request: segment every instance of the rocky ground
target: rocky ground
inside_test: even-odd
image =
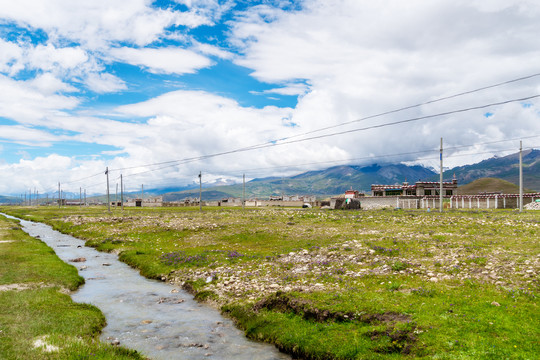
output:
[[[402,216],[387,212],[360,212],[356,214],[313,210],[310,214],[309,220],[296,210],[262,210],[257,213],[258,219],[265,219],[254,227],[273,236],[278,233],[290,241],[315,235],[335,239],[319,244],[265,256],[260,255],[259,244],[242,244],[241,248],[215,240],[224,234],[244,230],[254,221],[252,212],[247,216],[240,213],[210,214],[185,213],[161,215],[94,217],[71,216],[63,219],[76,225],[94,224],[90,230],[103,229],[102,225],[107,225],[107,234],[133,240],[136,232],[151,228],[163,231],[186,231],[190,233],[183,244],[169,244],[168,249],[161,243],[153,245],[162,251],[162,262],[172,258],[170,264],[177,269],[163,275],[163,279],[177,284],[196,281],[198,291],[210,291],[217,295],[220,302],[257,299],[278,291],[336,291],[361,284],[364,278],[378,277],[382,288],[391,288],[396,291],[410,292],[415,289],[402,283],[408,278],[417,282],[455,284],[470,280],[523,291],[537,289],[540,266],[540,251],[530,242],[531,236],[539,233],[539,222],[512,216],[484,213],[479,217],[477,213],[457,212],[447,216],[417,212],[412,216]],[[186,257],[181,251],[186,248],[208,247],[209,243],[217,249]],[[336,225],[337,221],[343,221],[344,217],[355,222]]]

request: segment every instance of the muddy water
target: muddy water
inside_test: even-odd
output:
[[[152,359],[291,359],[286,355],[281,353],[272,345],[250,341],[233,324],[231,320],[222,317],[217,310],[198,303],[187,293],[177,287],[164,283],[144,278],[135,270],[118,260],[116,255],[97,251],[84,245],[84,241],[56,232],[48,225],[21,220],[22,229],[34,237],[38,237],[51,247],[61,259],[77,267],[80,275],[84,277],[86,282],[72,297],[76,302],[93,304],[103,312],[108,324],[103,330],[102,341],[110,341],[117,338],[121,345],[137,350]]]

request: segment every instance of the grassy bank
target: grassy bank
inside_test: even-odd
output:
[[[213,301],[237,321],[249,337],[274,343],[286,351],[305,358],[322,359],[434,358],[441,359],[535,359],[540,351],[540,314],[538,301],[540,260],[540,214],[534,212],[518,213],[510,211],[451,211],[443,213],[412,211],[371,211],[349,212],[290,209],[205,209],[203,213],[187,208],[135,209],[106,213],[104,209],[10,208],[3,210],[31,219],[48,222],[60,230],[88,240],[88,244],[104,251],[118,251],[122,260],[140,269],[144,275],[183,284],[200,299]]]
[[[0,359],[144,359],[135,352],[99,342],[99,333],[105,325],[105,319],[99,310],[91,305],[74,303],[67,293],[77,288],[84,282],[74,267],[63,262],[57,257],[52,249],[42,242],[29,236],[21,230],[17,223],[0,216]]]

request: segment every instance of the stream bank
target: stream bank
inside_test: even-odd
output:
[[[179,288],[159,281],[144,278],[134,269],[119,261],[115,254],[99,252],[92,248],[84,247],[84,241],[55,231],[48,225],[19,219],[23,230],[33,237],[38,237],[55,251],[61,259],[77,267],[81,276],[85,278],[86,284],[72,295],[73,301],[93,304],[105,314],[108,324],[103,330],[101,340],[117,343],[136,350],[153,359],[199,359],[203,358],[228,359],[291,359],[287,355],[280,353],[274,346],[249,340],[236,328],[231,320],[223,317],[217,310],[196,302],[191,295]]]

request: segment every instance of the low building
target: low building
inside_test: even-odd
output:
[[[399,184],[391,185],[371,185],[372,196],[386,197],[387,196],[415,196],[419,197],[428,196],[439,196],[440,188],[440,182],[417,181],[414,185],[411,185],[407,182],[403,182],[400,186]],[[443,182],[443,196],[452,196],[457,194],[458,181],[455,176],[451,182]]]
[[[163,200],[162,196],[157,196],[159,197],[145,198],[144,200],[140,198],[132,198],[125,200],[124,205],[128,207],[159,207],[163,206]]]

